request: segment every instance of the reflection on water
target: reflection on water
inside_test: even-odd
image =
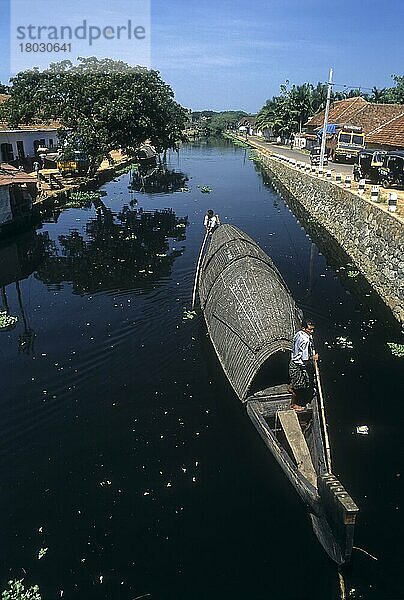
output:
[[[19,280],[23,280],[31,275],[37,267],[44,259],[49,246],[49,235],[46,233],[38,233],[34,231],[30,231],[20,235],[12,240],[8,240],[0,245],[0,287],[4,287]]]
[[[184,173],[169,168],[164,164],[158,164],[160,165],[149,167],[141,165],[137,170],[133,171],[130,186],[132,190],[152,194],[171,193],[179,191],[185,188],[188,178]]]
[[[13,241],[8,241],[0,246],[0,280],[1,302],[0,310],[11,316],[15,319],[13,326],[16,327],[19,317],[24,325],[18,339],[18,347],[20,353],[32,354],[34,345],[35,333],[30,326],[24,303],[24,299],[20,284],[21,281],[29,277],[39,265],[43,262],[51,244],[47,233],[38,234],[31,231],[18,236]],[[8,299],[8,294],[14,285],[19,308],[19,316],[10,315],[10,311]]]
[[[170,248],[169,238],[179,242],[185,241],[185,232],[188,221],[188,217],[177,217],[172,209],[145,211],[141,208],[135,209],[125,205],[116,216],[101,200],[96,200],[97,217],[88,222],[84,233],[74,230],[65,235],[59,235],[58,244],[53,243],[52,252],[38,270],[38,278],[45,283],[59,285],[63,282],[71,282],[75,293],[82,294],[119,289],[130,289],[156,279],[169,276],[175,258],[182,255],[184,248]]]

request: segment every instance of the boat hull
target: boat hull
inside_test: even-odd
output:
[[[291,394],[287,386],[289,358],[295,332],[298,328],[299,312],[284,281],[271,260],[250,237],[237,228],[227,224],[221,226],[213,233],[209,247],[202,264],[199,282],[199,295],[209,335],[221,365],[238,398],[246,405],[247,413],[268,448],[311,514],[314,532],[327,553],[336,563],[341,564],[348,560],[352,551],[354,526],[358,508],[337,479],[327,469],[321,420],[315,395],[305,416],[298,417],[296,412],[291,409]],[[264,378],[269,378],[265,386],[254,389]]]

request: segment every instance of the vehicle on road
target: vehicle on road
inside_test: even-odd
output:
[[[57,167],[62,176],[71,175],[83,175],[87,174],[89,168],[90,162],[87,154],[79,150],[71,151],[60,154],[57,161]]]
[[[364,179],[376,184],[380,182],[380,168],[383,164],[384,157],[387,152],[381,151],[377,151],[370,149],[366,149],[359,152],[353,168],[353,175],[355,182]]]
[[[326,131],[326,150],[329,159],[335,162],[345,162],[354,163],[359,152],[365,149],[365,136],[361,127],[347,124],[328,124]],[[322,128],[318,133],[320,140],[322,136]]]
[[[394,186],[404,187],[404,151],[392,151],[385,154],[382,166],[379,167],[379,175],[381,184],[384,188],[388,188]]]

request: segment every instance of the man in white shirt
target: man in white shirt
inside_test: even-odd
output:
[[[290,387],[293,397],[292,404],[292,408],[297,411],[304,410],[306,403],[310,402],[312,398],[314,389],[314,366],[313,361],[318,360],[318,356],[314,351],[313,338],[312,338],[315,328],[314,323],[304,320],[301,325],[301,329],[296,334],[293,341],[293,347],[291,355],[291,360],[289,365]]]
[[[206,214],[204,218],[204,224],[206,231],[212,234],[215,229],[221,224],[220,221],[218,214],[214,214],[213,210],[209,209]]]

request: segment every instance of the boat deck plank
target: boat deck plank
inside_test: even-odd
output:
[[[292,451],[299,470],[302,474],[313,486],[317,487],[317,478],[308,447],[300,426],[296,412],[293,410],[282,410],[278,412],[279,420]]]

